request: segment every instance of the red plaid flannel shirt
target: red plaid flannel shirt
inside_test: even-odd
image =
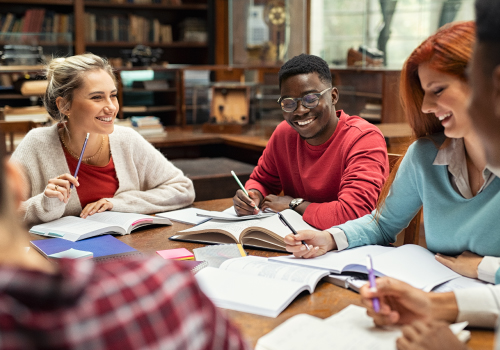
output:
[[[176,263],[153,258],[146,260],[113,261],[96,265],[91,260],[83,261],[63,260],[60,264],[60,271],[55,275],[9,267],[0,267],[0,349],[212,349],[243,349],[245,345],[239,333],[199,289],[191,273]]]

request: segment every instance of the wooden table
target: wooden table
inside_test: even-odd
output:
[[[328,317],[351,304],[361,305],[359,295],[351,290],[341,288],[327,282],[319,281],[314,293],[303,292],[276,318],[272,318],[230,310],[221,309],[241,331],[246,340],[254,347],[258,339],[269,332],[289,318],[300,313],[307,313],[322,318]],[[205,245],[201,244],[171,241],[168,238],[177,232],[192,226],[174,222],[173,225],[141,230],[130,235],[115,237],[147,255],[155,255],[157,250],[185,247],[191,250]],[[494,337],[494,331],[488,330],[472,329],[472,337],[468,344],[471,349],[493,349]],[[192,207],[221,211],[232,205],[232,198],[221,199],[194,203]],[[283,254],[265,251],[245,249],[249,254],[266,257],[281,255]],[[32,235],[32,239],[40,239],[40,236]]]

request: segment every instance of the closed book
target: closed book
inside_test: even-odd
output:
[[[142,256],[140,252],[110,235],[104,235],[102,236],[94,237],[74,242],[59,238],[55,238],[36,240],[30,242],[34,248],[47,258],[51,255],[72,249],[91,252],[93,253],[93,260],[100,262],[103,261],[121,258],[135,257]]]

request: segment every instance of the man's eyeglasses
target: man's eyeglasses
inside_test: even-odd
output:
[[[310,93],[306,95],[301,98],[284,98],[280,97],[277,102],[279,103],[283,111],[288,113],[293,112],[297,109],[299,100],[303,106],[308,109],[313,109],[319,104],[319,100],[322,95],[329,90],[330,90],[334,87],[330,87],[318,93]]]

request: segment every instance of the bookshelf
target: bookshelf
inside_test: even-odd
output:
[[[0,32],[4,29],[7,34],[14,32],[27,33],[30,27],[33,33],[41,34],[37,43],[42,46],[49,54],[64,55],[91,52],[104,57],[113,58],[123,57],[121,50],[132,49],[138,43],[163,50],[159,61],[178,64],[212,64],[214,60],[214,48],[213,50],[215,28],[213,0],[44,0],[0,0]],[[50,33],[69,33],[71,50],[51,49],[51,46],[57,46],[58,41],[45,40],[47,27]],[[0,33],[0,45],[11,43],[9,39],[2,41],[2,33]],[[3,25],[8,14],[13,25]],[[39,23],[33,27],[27,26],[22,22]],[[47,19],[52,19],[51,25],[47,26]],[[16,21],[20,23],[14,27]]]

